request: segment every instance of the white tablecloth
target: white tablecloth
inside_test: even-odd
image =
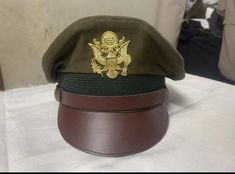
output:
[[[230,85],[191,75],[187,75],[186,80],[174,82],[176,81],[167,80],[167,86],[169,90],[169,103],[168,107],[170,118],[170,125],[167,134],[161,142],[152,148],[142,153],[131,156],[119,158],[112,158],[93,156],[77,150],[68,145],[61,137],[57,127],[57,113],[58,105],[53,96],[55,85],[51,84],[47,85],[23,88],[0,92],[0,171],[189,171],[231,171],[235,171],[235,86]]]

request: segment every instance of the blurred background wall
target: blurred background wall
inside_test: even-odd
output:
[[[45,51],[58,34],[64,30],[70,24],[80,18],[93,15],[111,15],[130,16],[140,18],[148,22],[163,34],[170,43],[175,46],[180,27],[183,17],[186,0],[145,0],[147,1],[139,0],[67,0],[0,0],[0,65],[2,73],[3,82],[6,89],[43,84],[47,83],[44,77],[41,66],[41,60]]]

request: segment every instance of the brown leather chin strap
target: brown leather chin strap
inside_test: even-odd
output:
[[[166,89],[163,89],[153,92],[135,95],[121,96],[98,96],[82,95],[69,93],[64,91],[57,87],[55,91],[55,97],[58,102],[69,107],[76,108],[81,110],[100,111],[119,111],[138,110],[142,110],[150,108],[161,104],[165,101],[166,97]]]

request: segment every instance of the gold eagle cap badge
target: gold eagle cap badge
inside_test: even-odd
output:
[[[91,59],[91,64],[93,72],[99,74],[103,77],[103,72],[106,72],[106,75],[111,79],[115,79],[119,74],[119,73],[123,76],[127,76],[127,71],[128,67],[131,62],[131,56],[127,54],[127,49],[130,42],[130,39],[129,41],[125,41],[125,37],[124,36],[119,41],[117,36],[114,32],[110,31],[107,31],[102,34],[101,38],[101,42],[94,39],[93,40],[94,43],[88,43],[88,44],[92,49],[94,54],[94,58]]]

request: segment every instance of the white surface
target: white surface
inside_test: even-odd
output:
[[[219,171],[223,170],[228,171],[235,170],[235,86],[230,85],[190,75],[187,75],[186,79],[178,82],[167,80],[167,84],[170,96],[168,105],[170,117],[170,124],[168,132],[162,141],[152,148],[142,153],[131,156],[119,158],[110,158],[93,156],[77,150],[64,142],[57,128],[57,113],[58,105],[54,98],[53,93],[55,85],[48,85],[17,89],[8,91],[0,94],[0,166],[0,170],[5,171],[124,171],[189,171],[209,171],[207,170]]]

